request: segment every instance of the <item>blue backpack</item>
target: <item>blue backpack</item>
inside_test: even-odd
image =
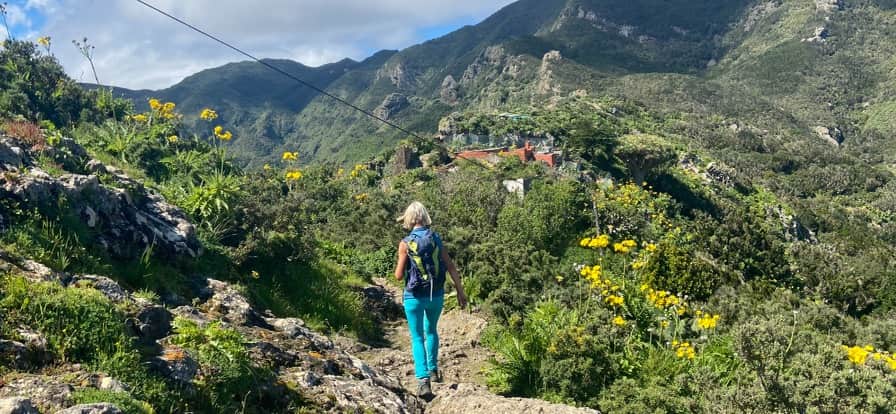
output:
[[[431,298],[434,291],[443,290],[446,277],[446,266],[441,256],[441,252],[434,233],[431,229],[426,229],[423,234],[412,233],[403,240],[408,248],[409,265],[406,272],[406,290],[413,293],[421,293],[429,291]]]

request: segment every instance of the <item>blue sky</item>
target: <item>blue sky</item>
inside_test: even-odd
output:
[[[147,0],[153,4],[259,56],[291,59],[315,66],[349,57],[360,60],[381,49],[401,49],[426,40],[444,35],[464,25],[477,23],[513,0],[506,0],[327,0]],[[39,35],[53,38],[52,51],[74,79],[88,81],[93,78],[88,65],[71,44],[72,40],[87,37],[96,48],[95,61],[100,82],[136,89],[155,89],[167,87],[200,70],[243,59],[232,52],[156,14],[133,0],[8,0],[8,18],[14,38],[35,40]]]

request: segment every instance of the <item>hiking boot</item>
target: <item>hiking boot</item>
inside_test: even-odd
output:
[[[434,398],[434,395],[431,388],[430,380],[427,378],[423,379],[420,379],[418,387],[417,396],[427,401],[428,401]]]
[[[430,372],[430,381],[434,383],[443,383],[444,380],[441,372],[437,369]]]

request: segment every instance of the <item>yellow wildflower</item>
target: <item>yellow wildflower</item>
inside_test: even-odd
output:
[[[179,141],[179,137],[175,135],[174,135],[167,137],[167,141],[172,144],[174,144],[178,142]]]
[[[711,330],[717,327],[718,322],[720,318],[720,315],[715,315],[705,314],[699,310],[697,313],[698,318],[696,322],[698,329],[705,330]]]
[[[161,110],[162,106],[161,102],[157,99],[152,97],[149,101],[150,108],[154,111]]]
[[[676,357],[683,359],[689,359],[693,360],[695,358],[696,354],[695,348],[688,342],[683,342],[673,341],[671,345],[672,345],[672,349],[676,352]]]
[[[896,358],[892,357],[894,356],[885,356],[885,361],[890,369],[894,371],[896,371]]]
[[[343,168],[339,168],[336,173],[337,178],[338,177],[340,177],[344,174],[345,170]]]
[[[627,254],[632,250],[621,243],[613,243],[613,248],[616,253],[625,254]]]
[[[555,277],[555,278],[558,283],[562,283],[565,279],[563,276],[559,275]]]
[[[144,123],[148,121],[148,116],[144,114],[135,114],[137,115],[132,115],[130,118],[134,121],[140,123]]]
[[[232,139],[232,133],[229,131],[225,131],[222,126],[217,126],[214,128],[214,132],[215,136],[224,141],[228,141]]]
[[[612,321],[614,325],[619,326],[621,327],[626,325],[626,320],[622,317],[617,315]]]
[[[299,180],[303,178],[303,173],[299,170],[291,170],[293,171],[288,171],[285,176],[286,179],[291,181],[295,181]]]
[[[282,156],[282,160],[287,161],[296,161],[298,158],[298,152],[284,152]]]
[[[206,108],[201,111],[200,118],[207,121],[212,121],[218,118],[218,115],[216,111],[209,108]]]
[[[661,328],[665,328],[669,327],[669,321],[665,320],[664,320],[660,322],[660,324]]]
[[[359,194],[354,197],[355,201],[359,202],[363,202],[367,200],[369,197],[370,196],[366,193],[361,193],[363,194]]]
[[[585,248],[598,249],[606,248],[609,244],[609,240],[610,240],[608,235],[601,235],[594,238],[586,238],[580,241],[580,246]]]
[[[268,171],[272,169],[272,167],[268,164],[264,164],[263,169],[264,171]]]
[[[656,251],[657,247],[656,244],[650,243],[646,243],[644,246],[645,250],[649,251],[647,252],[652,252]]]
[[[162,107],[162,112],[167,113],[173,113],[176,107],[176,104],[172,102],[166,102]]]
[[[614,295],[610,295],[606,297],[605,301],[609,304],[616,307],[621,306],[624,304],[624,298],[620,296]]]
[[[860,366],[865,364],[869,356],[874,350],[874,348],[870,346],[860,347],[858,346],[848,347],[844,345],[842,348],[847,354],[847,358],[853,363]]]
[[[361,164],[357,164],[354,168],[351,173],[351,177],[355,178],[359,176],[360,176],[361,172],[367,170],[367,166]]]

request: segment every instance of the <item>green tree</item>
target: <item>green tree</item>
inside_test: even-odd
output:
[[[666,140],[657,136],[648,134],[629,134],[620,138],[619,143],[614,152],[616,157],[621,160],[632,178],[637,184],[645,181],[647,175],[671,164],[676,160],[677,152]]]

